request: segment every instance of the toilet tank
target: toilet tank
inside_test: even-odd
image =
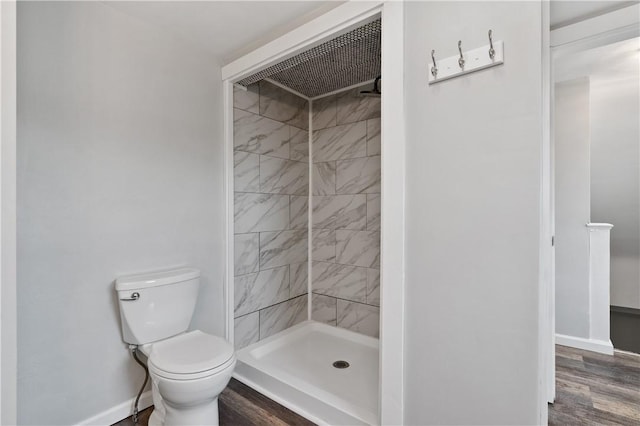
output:
[[[194,312],[198,291],[200,276],[200,271],[196,269],[184,268],[175,270],[121,277],[116,280],[115,285],[120,311],[123,335],[123,339],[126,343],[140,345],[155,342],[181,333],[187,330]]]

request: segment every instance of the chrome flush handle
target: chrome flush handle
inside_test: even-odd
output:
[[[140,298],[140,294],[137,292],[135,292],[131,294],[130,298],[122,298],[119,300],[124,301],[135,301],[139,299]]]

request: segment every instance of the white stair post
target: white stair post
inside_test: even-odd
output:
[[[590,303],[590,340],[598,342],[604,350],[601,351],[605,353],[613,354],[613,346],[610,340],[610,232],[613,227],[613,224],[601,223],[588,223],[587,226],[589,234],[589,281]]]

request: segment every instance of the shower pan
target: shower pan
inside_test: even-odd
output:
[[[348,425],[377,423],[378,401],[378,339],[314,321],[305,321],[237,352],[239,362],[233,375],[246,384],[318,424]]]

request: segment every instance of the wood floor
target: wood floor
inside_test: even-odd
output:
[[[556,345],[556,402],[549,406],[549,425],[640,425],[640,355],[618,352],[611,356]]]
[[[313,423],[284,407],[236,380],[232,378],[229,384],[219,397],[219,420],[221,426],[255,426],[262,425],[285,426],[311,426]],[[153,408],[151,407],[140,413],[138,426],[147,426]],[[134,426],[134,420],[130,417],[115,424],[114,426]]]
[[[556,426],[585,425],[585,426],[610,425],[640,426],[640,356],[632,354],[617,352],[613,357],[561,346],[556,346],[556,402],[549,406],[549,425]],[[225,391],[220,395],[219,403],[220,425],[246,426],[271,425],[283,426],[288,425],[313,425],[309,421],[278,404],[236,380],[232,379]],[[151,412],[151,408],[141,411],[139,425],[146,426]],[[129,418],[115,424],[119,426],[134,426],[133,421]]]

